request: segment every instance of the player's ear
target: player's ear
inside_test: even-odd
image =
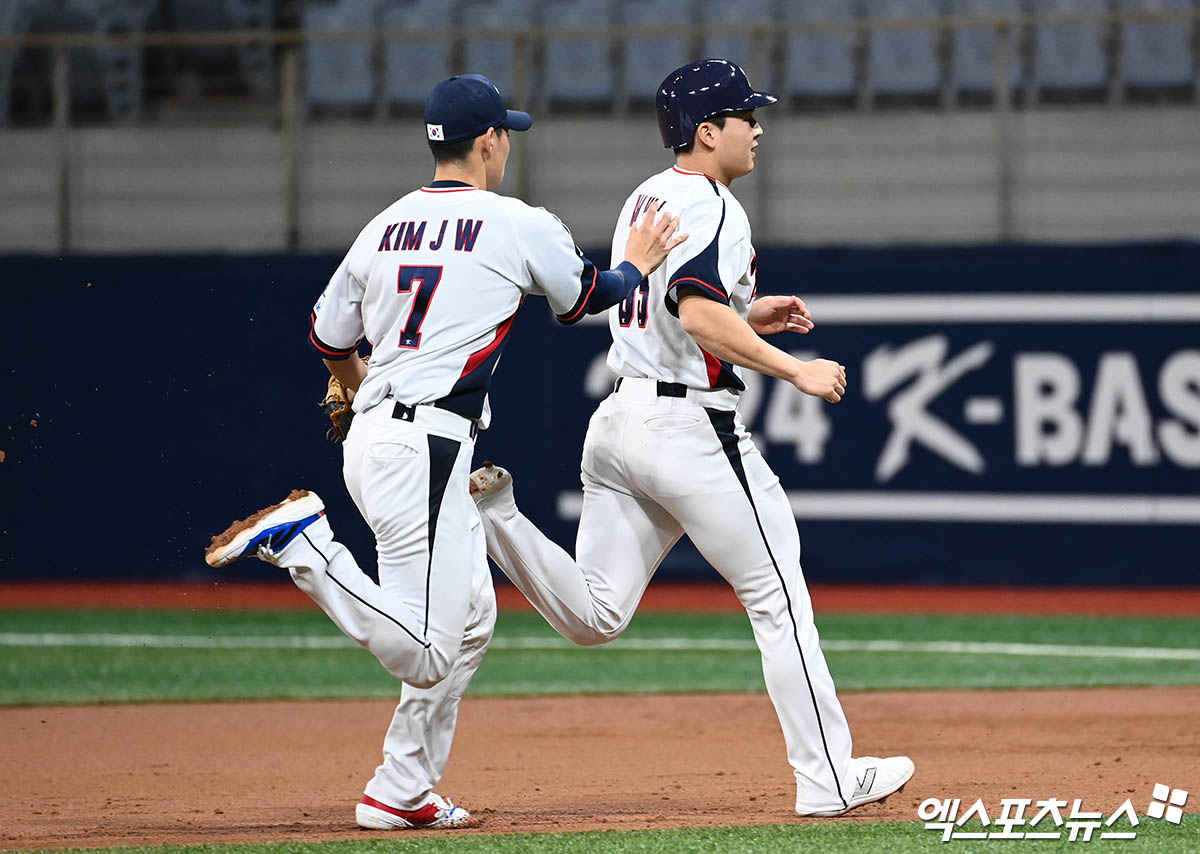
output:
[[[709,149],[715,148],[716,144],[716,136],[717,126],[711,122],[705,121],[700,124],[696,131],[696,141],[702,144]]]
[[[499,142],[498,137],[498,132],[496,128],[491,127],[478,138],[482,141],[482,150],[486,156],[491,156]]]

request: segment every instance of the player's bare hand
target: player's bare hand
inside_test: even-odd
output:
[[[792,379],[793,385],[804,393],[822,398],[831,403],[838,403],[845,395],[847,385],[845,367],[837,362],[825,359],[817,359],[807,362],[798,362],[798,368]]]
[[[748,323],[757,334],[763,335],[789,331],[805,334],[814,327],[810,312],[801,298],[793,296],[763,296],[755,299],[750,308]]]
[[[664,262],[670,251],[688,239],[689,234],[675,235],[680,219],[666,212],[659,216],[660,201],[655,200],[648,208],[641,220],[631,228],[626,247],[625,260],[635,265],[642,273],[644,277],[648,276]]]

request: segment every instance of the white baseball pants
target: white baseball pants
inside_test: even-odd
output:
[[[780,483],[752,442],[734,407],[736,397],[730,392],[688,392],[688,398],[658,397],[655,381],[624,378],[620,388],[600,404],[589,425],[581,463],[584,498],[574,560],[510,504],[485,502],[481,507],[489,554],[560,634],[579,644],[607,643],[620,635],[632,618],[649,580],[669,550],[685,532],[701,553],[732,586],[748,614],[761,655],[766,686],[779,718],[797,783],[797,808],[802,812],[844,808],[854,789],[850,732],[823,655],[800,562],[800,544],[794,517]]]
[[[468,490],[474,444],[468,420],[433,407],[419,406],[412,423],[392,417],[394,401],[389,400],[357,416],[344,447],[344,475],[349,494],[376,536],[379,584],[363,572],[347,549],[335,540],[323,518],[308,528],[311,542],[299,537],[281,554],[297,585],[311,596],[345,634],[372,652],[389,672],[406,683],[384,743],[384,760],[365,789],[367,795],[398,809],[419,809],[442,776],[449,755],[459,703],[483,657],[492,634],[497,610],[479,516]]]

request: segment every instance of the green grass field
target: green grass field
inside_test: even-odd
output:
[[[345,639],[323,614],[316,612],[0,612],[0,704],[22,704],[395,696],[396,684],[374,659]],[[839,690],[1066,687],[1073,686],[1200,684],[1200,620],[1173,618],[833,615],[819,618],[818,625]],[[473,695],[540,695],[547,694],[764,690],[760,662],[747,619],[741,614],[641,614],[619,641],[603,647],[577,648],[558,637],[536,613],[502,613],[493,645],[471,688]]]
[[[306,845],[292,844],[173,846],[100,849],[106,854],[323,854],[503,854],[522,854],[533,851],[560,854],[773,854],[777,852],[820,852],[824,854],[860,854],[865,851],[892,854],[944,851],[966,854],[1025,851],[1041,854],[1082,851],[1098,854],[1187,854],[1200,850],[1200,816],[1188,815],[1180,826],[1141,822],[1134,840],[1025,840],[951,840],[943,844],[940,832],[927,831],[917,822],[891,821],[634,831],[607,831],[561,834],[531,834],[452,836],[444,838],[394,838]],[[982,830],[977,824],[963,830]]]
[[[324,615],[315,612],[0,611],[0,705],[290,698],[395,697],[397,683],[366,653],[344,639]],[[937,689],[1200,684],[1200,619],[1175,618],[828,615],[817,620],[838,690]],[[503,613],[491,650],[471,688],[472,695],[500,695],[763,690],[759,658],[744,614],[641,614],[618,642],[601,648],[576,648],[558,638],[535,613]],[[147,853],[272,851],[282,854],[355,854],[380,851],[465,852],[561,851],[565,852],[884,851],[1009,851],[1016,841],[943,841],[914,818],[912,822],[849,822],[663,831],[457,836],[330,843],[106,849]],[[1181,826],[1143,820],[1135,840],[1076,842],[1025,841],[1020,850],[1054,851],[1171,852],[1200,851],[1200,816],[1188,815]]]

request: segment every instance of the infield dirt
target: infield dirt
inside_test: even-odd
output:
[[[0,709],[0,849],[158,844],[343,839],[385,835],[356,829],[352,809],[379,759],[380,743],[394,706],[388,701],[315,701]],[[625,829],[791,822],[794,791],[777,720],[765,694],[465,699],[453,756],[439,791],[474,812],[474,827],[457,833]],[[1143,814],[1154,782],[1200,791],[1200,747],[1195,728],[1200,686],[1175,688],[1014,691],[853,693],[842,696],[859,754],[908,753],[918,770],[904,791],[843,818],[806,820],[916,819],[916,806],[927,797],[981,799],[992,809],[1005,797],[1083,799],[1085,808],[1111,813],[1128,797]]]

